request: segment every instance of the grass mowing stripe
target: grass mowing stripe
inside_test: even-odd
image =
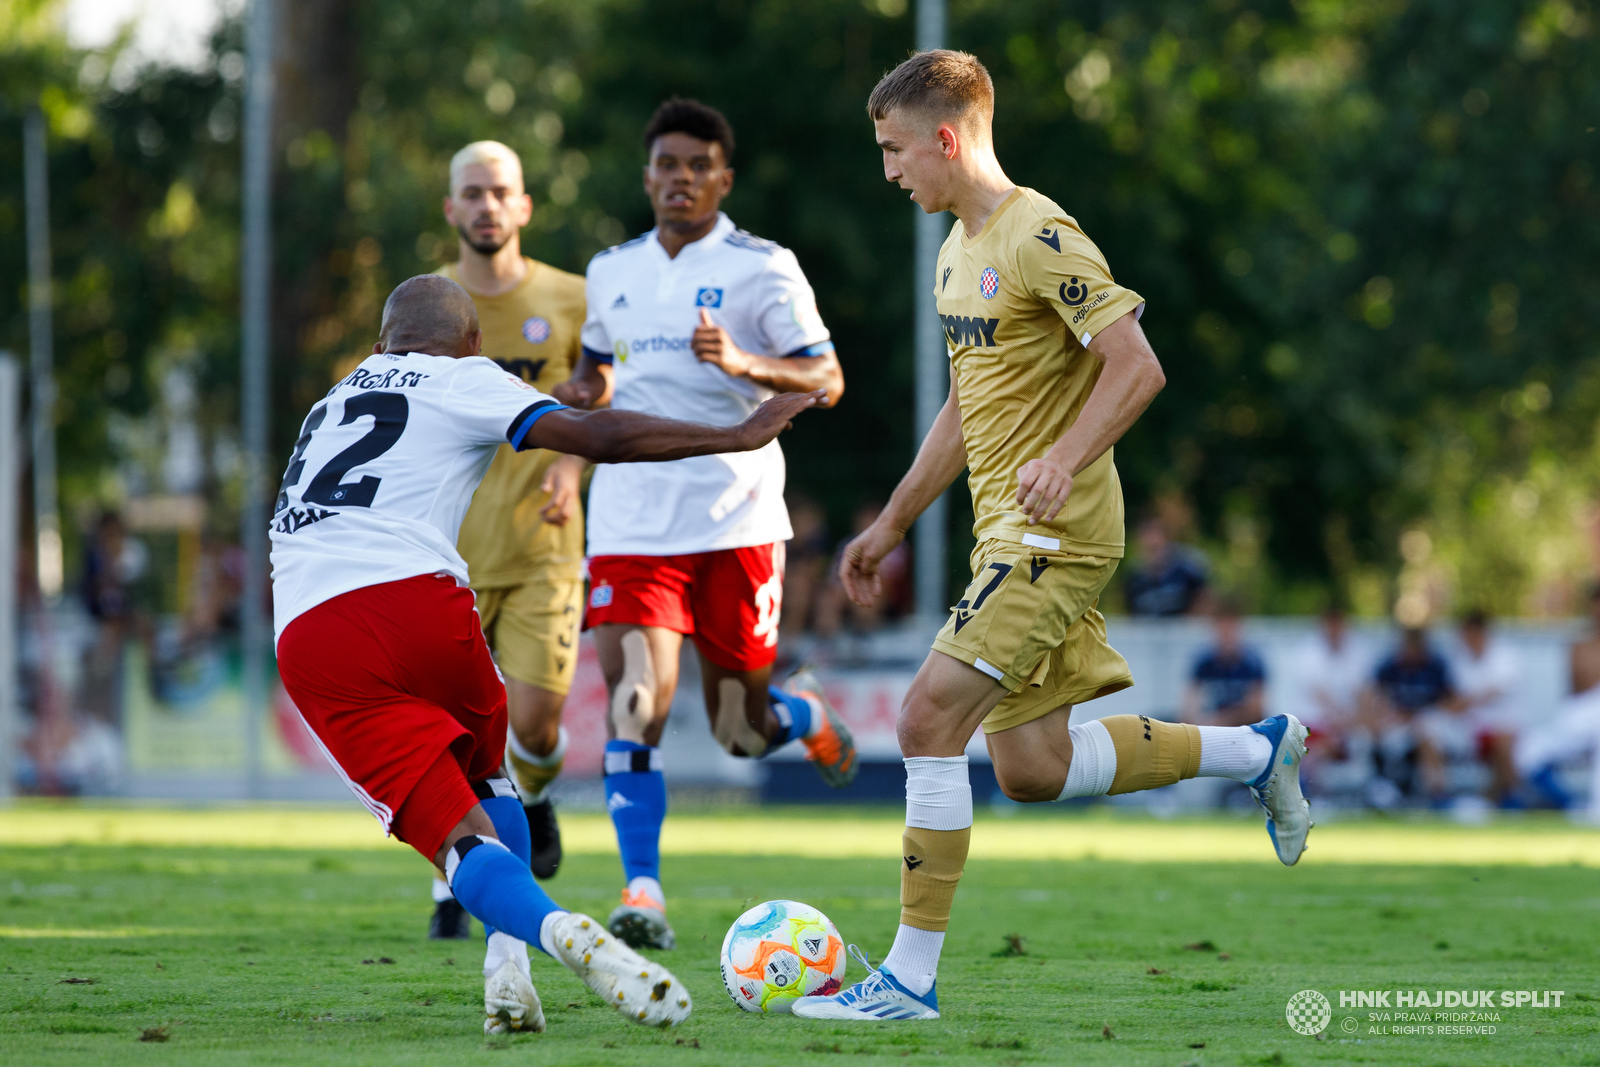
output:
[[[361,809],[221,806],[197,809],[25,804],[0,812],[0,845],[91,844],[191,845],[346,850],[406,850]],[[970,849],[973,859],[1102,859],[1131,861],[1276,863],[1265,831],[1256,819],[1187,819],[1160,821],[1138,816],[1049,812],[1008,817],[979,816]],[[1355,820],[1314,828],[1303,864],[1572,865],[1600,867],[1600,834],[1552,817],[1535,816],[1470,828],[1442,821]],[[895,857],[903,824],[899,815],[882,811],[806,812],[784,809],[753,814],[673,814],[666,822],[661,843],[665,855],[784,855],[810,858]],[[569,854],[615,855],[615,836],[609,819],[601,814],[567,813],[562,815],[563,845]]]

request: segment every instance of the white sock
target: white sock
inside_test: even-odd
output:
[[[568,914],[565,910],[551,912],[546,915],[542,921],[539,933],[539,940],[541,948],[554,959],[560,959],[556,952],[554,924],[558,919]]]
[[[898,928],[895,940],[883,964],[902,985],[919,995],[925,995],[933,986],[945,936],[944,932],[929,931],[902,924]]]
[[[435,876],[432,880],[432,899],[436,903],[454,899],[452,890],[448,883]]]
[[[631,892],[638,892],[643,891],[653,899],[665,906],[665,897],[663,887],[657,879],[646,876],[640,876],[630,879],[626,889]]]
[[[972,796],[968,772],[968,756],[955,757],[908,757],[904,759],[907,775],[907,826],[943,831],[964,829],[972,826],[973,816]]]
[[[805,699],[811,708],[810,727],[803,737],[808,738],[816,736],[821,731],[826,719],[826,713],[818,700],[806,696]]]
[[[1248,782],[1260,777],[1267,769],[1272,757],[1272,743],[1267,737],[1248,726],[1230,727],[1198,726],[1201,737],[1201,754],[1197,777],[1222,777]]]
[[[515,963],[524,976],[531,981],[531,972],[526,943],[506,933],[497,930],[487,938],[484,966],[484,978],[490,978],[509,959]]]
[[[1107,729],[1098,719],[1068,729],[1072,745],[1072,755],[1063,789],[1057,801],[1077,797],[1104,795],[1108,793],[1113,784],[1116,770],[1116,756],[1115,747]]]

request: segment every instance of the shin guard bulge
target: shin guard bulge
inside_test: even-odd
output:
[[[1192,725],[1167,723],[1144,716],[1122,715],[1099,719],[1111,737],[1116,751],[1116,771],[1110,791],[1112,795],[1157,788],[1196,776],[1200,765],[1201,737],[1198,728]]]
[[[749,724],[746,711],[746,688],[740,680],[735,678],[722,678],[718,684],[718,709],[713,733],[719,744],[733,756],[758,758],[767,752],[768,741]]]
[[[901,923],[921,929],[940,932],[947,930],[954,896],[962,874],[970,843],[971,828],[943,831],[907,826],[904,832],[902,844],[901,897]]]
[[[907,823],[903,838],[901,874],[901,924],[937,933],[947,930],[953,900],[969,850],[972,820],[972,804],[966,757],[907,757]]]
[[[624,663],[622,677],[611,695],[610,717],[617,739],[643,745],[645,731],[653,721],[656,680],[647,637],[640,629],[625,631],[620,640]]]

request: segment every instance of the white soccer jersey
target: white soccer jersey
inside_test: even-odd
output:
[[[356,589],[424,574],[446,573],[466,587],[469,570],[454,547],[464,514],[499,445],[508,442],[519,449],[537,418],[564,407],[483,357],[459,359],[414,353],[371,355],[308,413],[283,480],[270,531],[276,638],[299,615],[325,601]]]
[[[709,234],[669,258],[654,232],[597,254],[587,271],[587,317],[581,335],[587,357],[614,365],[613,407],[722,426],[742,422],[772,391],[697,360],[689,345],[702,308],[747,352],[773,357],[822,355],[833,347],[816,308],[814,295],[791,251],[738,230],[724,214]],[[784,500],[785,465],[781,449],[775,440],[758,451],[687,458],[664,463],[599,465],[591,483],[588,518],[588,555],[672,555],[760,545],[792,537]]]
[[[1497,639],[1491,638],[1481,658],[1475,658],[1465,648],[1450,662],[1458,693],[1477,704],[1470,712],[1471,723],[1483,730],[1516,731],[1522,724],[1519,708],[1522,686],[1521,662],[1516,652]]]

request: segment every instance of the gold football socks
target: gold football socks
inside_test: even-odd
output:
[[[1195,725],[1167,723],[1144,716],[1120,715],[1099,720],[1111,738],[1116,752],[1116,770],[1109,793],[1113,795],[1157,788],[1196,776],[1200,766],[1201,734]]]
[[[566,727],[560,727],[557,746],[546,756],[537,756],[520,744],[514,732],[508,729],[506,753],[506,765],[524,804],[535,804],[543,800],[545,789],[560,775],[568,742]]]

